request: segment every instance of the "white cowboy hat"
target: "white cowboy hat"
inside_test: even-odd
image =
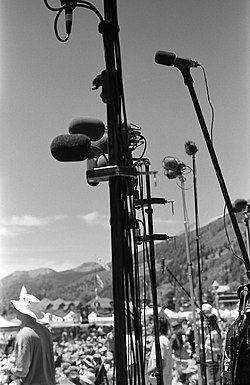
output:
[[[41,319],[44,317],[44,313],[41,310],[41,304],[40,300],[36,297],[30,294],[27,294],[27,289],[23,286],[21,290],[19,300],[11,300],[11,301],[16,309],[21,313],[26,314],[33,318],[37,319]]]
[[[202,306],[202,311],[205,312],[211,312],[212,310],[212,306],[208,303],[204,303]]]

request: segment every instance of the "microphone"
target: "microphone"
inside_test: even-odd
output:
[[[163,160],[162,162],[162,166],[164,169],[165,170],[164,173],[167,177],[169,179],[174,179],[181,175],[182,175],[182,171],[187,167],[183,161],[179,160],[176,158],[170,156],[166,156]]]
[[[168,66],[174,66],[181,70],[186,70],[192,67],[198,67],[199,63],[190,59],[181,58],[177,57],[174,53],[163,51],[157,51],[155,57],[155,62],[158,64]]]
[[[69,133],[72,134],[83,134],[89,137],[91,141],[95,142],[100,140],[103,136],[105,132],[105,126],[103,122],[101,120],[92,118],[88,118],[88,117],[84,118],[78,117],[80,118],[75,118],[70,124],[69,129]]]
[[[182,161],[174,157],[168,156],[167,156],[163,159],[162,163],[162,167],[166,170],[174,171],[178,172],[182,170],[182,169],[186,167],[185,163]]]
[[[233,205],[233,211],[236,212],[240,212],[246,209],[247,203],[248,202],[244,199],[236,199]]]
[[[88,117],[84,118],[79,117],[74,119],[70,124],[69,129],[69,134],[83,134],[88,136],[92,142],[94,157],[99,158],[101,154],[107,154],[108,150],[108,133],[103,122],[98,119]]]
[[[221,338],[221,332],[217,322],[217,318],[215,314],[211,314],[211,315],[207,317],[207,323],[209,328],[213,328],[218,334]]]
[[[60,135],[55,138],[52,142],[50,147],[52,156],[57,160],[63,162],[74,162],[86,160],[89,157],[91,149],[91,142],[88,136],[80,134],[75,134],[71,135],[67,134],[65,135]]]
[[[68,36],[70,35],[72,27],[73,12],[73,8],[71,7],[66,7],[65,12],[65,20],[66,32]]]
[[[69,36],[71,32],[72,27],[73,11],[77,3],[77,0],[59,0],[61,1],[61,5],[63,8],[65,4],[65,25],[67,36]]]
[[[197,154],[198,149],[195,143],[196,142],[194,142],[190,140],[185,143],[185,151],[187,155],[191,156],[195,156],[196,152]]]

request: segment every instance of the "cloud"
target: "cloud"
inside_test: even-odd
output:
[[[109,223],[108,219],[105,215],[101,215],[99,212],[95,211],[79,217],[86,223],[91,226],[97,225],[103,227],[107,228],[109,227]]]
[[[4,217],[0,222],[0,237],[13,237],[20,233],[29,232],[35,229],[45,228],[56,222],[64,219],[68,217],[62,215],[58,215],[50,217],[38,217],[31,215],[26,215],[20,216]]]
[[[171,236],[179,234],[181,232],[183,232],[183,222],[173,219],[166,219],[158,217],[155,217],[154,220],[154,228],[155,232],[162,232],[166,233],[167,232],[169,236]]]
[[[170,219],[163,219],[158,217],[154,219],[154,223],[165,224],[174,224],[179,223],[178,221]]]

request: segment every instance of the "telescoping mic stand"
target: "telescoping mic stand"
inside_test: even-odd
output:
[[[103,123],[97,120],[85,119],[81,122],[74,122],[70,125],[69,134],[57,136],[51,144],[51,153],[56,160],[66,162],[87,160],[87,181],[89,185],[95,186],[102,181],[109,182],[112,264],[113,301],[114,311],[115,352],[114,356],[116,385],[136,384],[145,385],[144,366],[143,358],[139,351],[141,335],[140,312],[137,308],[139,295],[136,291],[136,263],[133,254],[134,238],[134,230],[133,205],[132,192],[138,176],[138,172],[133,164],[130,141],[131,132],[127,120],[123,87],[121,57],[119,38],[119,30],[116,0],[104,0],[104,17],[91,2],[83,0],[59,0],[62,6],[55,8],[49,5],[48,0],[43,0],[48,9],[57,13],[54,23],[54,31],[58,40],[64,43],[69,39],[72,29],[73,11],[77,8],[84,8],[95,13],[99,20],[99,31],[102,35],[106,68],[94,79],[92,89],[102,88],[101,97],[106,106],[107,120],[107,131]],[[96,148],[107,134],[107,152],[101,153],[105,161],[105,166],[98,165],[100,157],[95,155]],[[65,22],[66,38],[61,38],[58,29],[58,21],[61,13],[65,13]],[[163,385],[161,368],[160,353],[157,357],[157,385]],[[134,359],[131,371],[129,367],[130,356]],[[155,330],[157,345],[158,327],[156,323]],[[94,126],[98,135],[92,135]],[[128,341],[133,346],[130,350]],[[132,323],[134,327],[134,335],[132,329]],[[155,346],[157,350],[159,352],[159,346]],[[149,225],[149,231],[153,230]],[[155,271],[151,269],[154,275]]]
[[[177,57],[174,53],[167,52],[163,51],[158,51],[155,56],[155,63],[168,66],[173,66],[179,69],[182,74],[184,79],[184,83],[188,88],[197,116],[213,165],[215,170],[216,174],[228,211],[242,255],[246,269],[246,273],[249,281],[250,279],[250,263],[245,246],[233,209],[231,202],[224,179],[214,148],[207,129],[206,122],[205,122],[193,84],[194,82],[191,75],[190,70],[193,67],[197,67],[201,66],[198,62],[190,59],[185,59]]]

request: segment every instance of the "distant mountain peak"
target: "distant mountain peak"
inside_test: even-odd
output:
[[[48,268],[39,268],[35,269],[26,271],[24,270],[19,270],[12,273],[6,277],[2,278],[1,281],[12,279],[13,279],[16,277],[20,278],[21,276],[25,276],[31,278],[35,278],[38,276],[50,274],[56,272],[52,269]]]

